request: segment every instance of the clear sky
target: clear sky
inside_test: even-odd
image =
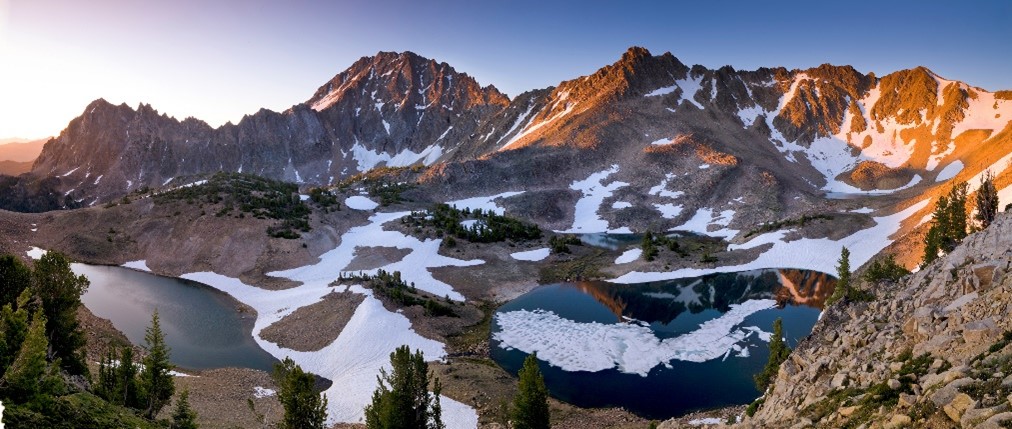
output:
[[[411,51],[447,63],[511,95],[584,75],[614,61],[631,45],[644,46],[657,55],[668,50],[684,62],[713,68],[728,64],[742,70],[771,65],[802,69],[825,63],[850,64],[863,72],[882,74],[923,64],[946,78],[962,80],[989,90],[1012,88],[1012,1],[732,1],[554,1],[349,0],[345,1],[181,0],[0,0],[0,137],[39,137],[58,134],[91,101],[101,97],[115,103],[144,103],[180,119],[192,115],[216,126],[264,107],[280,111],[309,98],[318,87],[359,58],[381,51]]]

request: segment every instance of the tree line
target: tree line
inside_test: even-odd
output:
[[[986,170],[981,178],[981,183],[975,195],[973,209],[973,221],[968,220],[967,209],[967,204],[969,185],[965,182],[960,182],[952,186],[947,194],[940,197],[936,202],[932,216],[931,224],[925,238],[925,246],[921,266],[926,266],[942,255],[949,253],[970,233],[987,228],[997,216],[999,205],[999,201],[994,181],[994,175],[990,170]]]

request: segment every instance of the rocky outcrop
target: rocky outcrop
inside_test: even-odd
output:
[[[1012,320],[1008,316],[1012,306],[1012,215],[1002,214],[992,226],[968,237],[953,252],[894,284],[882,283],[865,286],[876,296],[872,302],[843,302],[826,310],[810,337],[802,342],[782,366],[775,384],[754,416],[739,425],[743,427],[905,427],[997,427],[1012,416],[1012,363]]]

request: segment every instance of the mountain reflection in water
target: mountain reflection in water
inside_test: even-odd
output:
[[[775,299],[779,305],[794,304],[821,309],[835,287],[836,279],[828,274],[806,270],[786,269],[771,269],[732,273],[721,273],[695,278],[626,285],[619,285],[598,281],[587,281],[562,284],[574,288],[592,297],[615,314],[618,322],[634,319],[654,323],[668,324],[686,311],[694,315],[708,309],[716,309],[722,313],[728,311],[731,304],[739,304],[750,299]]]

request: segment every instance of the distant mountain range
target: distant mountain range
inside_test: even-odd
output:
[[[246,172],[294,182],[324,186],[378,166],[441,165],[426,176],[429,181],[453,185],[454,192],[563,188],[591,173],[617,166],[615,180],[663,182],[690,195],[681,220],[696,208],[725,206],[747,195],[761,195],[757,220],[774,218],[796,209],[794,200],[814,201],[833,194],[888,193],[909,188],[923,189],[958,176],[966,179],[1011,152],[1012,91],[992,92],[940,76],[923,67],[878,76],[861,73],[849,66],[824,65],[806,70],[789,70],[782,67],[740,71],[728,66],[717,69],[685,65],[670,53],[656,56],[637,46],[595,73],[510,98],[447,65],[409,53],[384,53],[362,58],[324,84],[306,102],[279,113],[264,109],[216,129],[197,119],[175,120],[144,104],[136,108],[96,100],[43,150],[31,171],[36,177],[59,176],[61,190],[86,205],[107,201],[144,186],[159,187],[178,177],[222,171]]]

